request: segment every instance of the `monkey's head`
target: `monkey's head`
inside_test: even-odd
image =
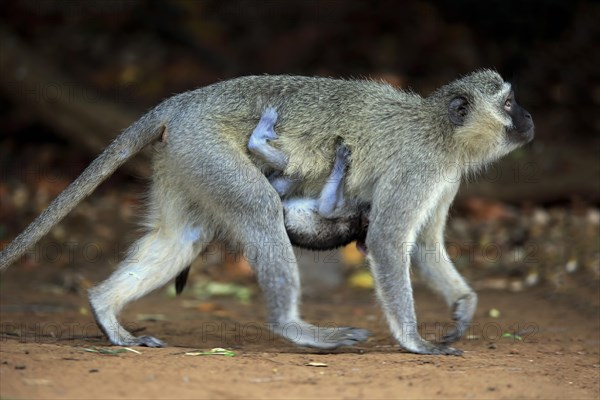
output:
[[[510,83],[505,82],[499,74],[490,70],[480,70],[450,83],[433,93],[428,99],[436,104],[439,109],[446,110],[445,115],[438,116],[446,121],[444,125],[449,128],[444,141],[449,144],[462,155],[462,161],[471,164],[481,165],[503,156],[514,149],[532,140],[534,135],[534,125],[531,115],[516,102],[514,93]]]

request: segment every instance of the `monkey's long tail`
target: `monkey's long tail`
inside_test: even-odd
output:
[[[163,123],[157,118],[158,110],[155,109],[142,117],[125,130],[84,170],[82,174],[51,202],[49,206],[20,234],[0,253],[0,271],[4,270],[21,256],[31,247],[37,243],[52,227],[63,219],[73,208],[93,191],[118,168],[147,145],[161,136],[165,128]]]

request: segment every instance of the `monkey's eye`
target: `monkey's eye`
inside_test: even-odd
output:
[[[504,108],[508,111],[510,111],[510,110],[512,106],[512,99],[508,98],[510,99],[506,99],[504,104]]]

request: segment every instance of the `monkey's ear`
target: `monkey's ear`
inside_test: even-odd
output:
[[[448,108],[448,113],[449,119],[453,124],[458,126],[463,125],[466,118],[468,114],[469,108],[469,103],[466,98],[461,96],[457,96],[450,101]]]

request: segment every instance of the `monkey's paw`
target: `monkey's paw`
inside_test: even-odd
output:
[[[162,341],[158,339],[151,336],[142,336],[138,337],[134,337],[127,345],[132,346],[139,346],[155,348],[164,347],[168,346]]]
[[[260,145],[266,143],[267,140],[273,140],[278,139],[278,136],[274,130],[274,126],[276,123],[278,115],[274,108],[267,108],[262,115],[257,126],[254,130],[250,138],[249,143],[249,147],[252,147],[254,145]]]
[[[453,313],[452,317],[456,324],[442,339],[442,343],[452,343],[460,339],[469,326],[475,311],[477,303],[477,295],[473,292],[472,292],[458,299],[453,306]]]
[[[408,350],[414,353],[420,354],[437,355],[450,355],[459,356],[463,354],[462,350],[448,346],[444,344],[437,344],[421,339],[416,346],[407,347],[407,351]]]
[[[336,150],[336,156],[345,162],[347,162],[351,154],[351,153],[350,149],[343,143],[339,145],[338,146]]]
[[[319,340],[313,347],[332,349],[343,346],[351,346],[361,342],[365,342],[371,334],[368,330],[360,328],[348,327],[339,327],[335,328],[331,328],[319,329]]]
[[[303,346],[322,349],[333,349],[344,346],[350,346],[366,341],[371,334],[368,330],[359,328],[349,327],[343,327],[325,328],[317,327],[307,323],[295,323],[291,324],[287,324],[285,328],[279,330],[275,327],[275,331],[282,336],[300,346]]]

